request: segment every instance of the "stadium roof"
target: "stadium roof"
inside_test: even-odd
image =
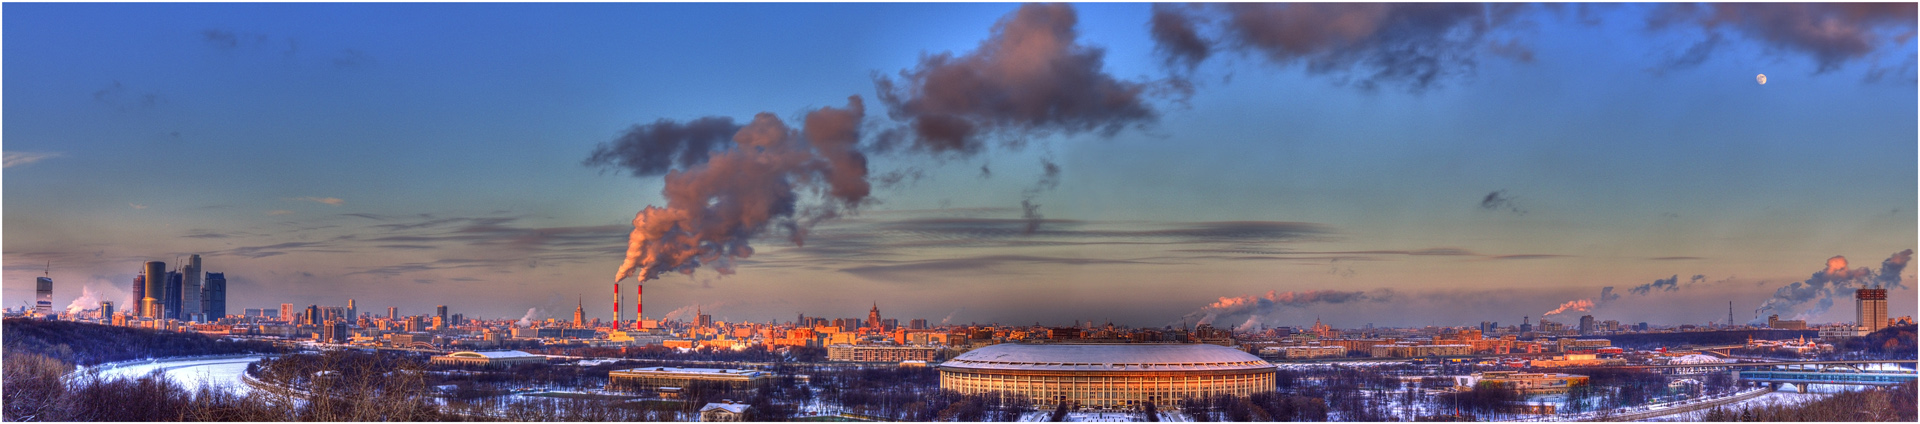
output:
[[[942,364],[942,367],[1009,370],[1074,371],[1090,372],[1103,371],[1213,371],[1273,369],[1274,365],[1240,350],[1212,344],[1030,344],[1004,343],[974,349]]]

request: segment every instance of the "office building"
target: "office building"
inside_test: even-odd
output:
[[[914,330],[919,330],[928,329],[928,321],[925,319],[912,319],[909,324],[909,329]]]
[[[204,285],[202,289],[202,312],[207,320],[217,320],[227,316],[226,301],[226,280],[223,273],[207,272],[205,276]]]
[[[53,303],[52,298],[53,282],[50,277],[44,276],[36,278],[36,299],[34,308],[34,312],[39,316],[51,316],[53,312]]]
[[[310,305],[306,310],[304,317],[303,316],[305,325],[319,326],[321,323],[321,315],[320,308],[316,305]]]
[[[387,314],[386,318],[390,320],[396,319],[398,318],[397,311],[397,307],[388,307],[387,310]]]
[[[354,299],[349,299],[346,308],[345,313],[347,317],[346,320],[355,320],[359,319],[356,302]]]
[[[1045,408],[1065,403],[1070,407],[1109,409],[1139,408],[1150,402],[1163,410],[1177,407],[1182,399],[1206,399],[1216,395],[1246,396],[1274,390],[1276,368],[1266,361],[1236,349],[1211,344],[1028,344],[1004,343],[977,348],[939,365],[940,388],[967,394],[1011,393],[1024,395]]]
[[[446,305],[438,305],[436,308],[436,316],[443,322],[448,316],[448,310]]]
[[[1767,323],[1769,328],[1778,329],[1801,330],[1807,329],[1806,320],[1780,320],[1778,314],[1769,315]]]
[[[137,317],[144,316],[143,303],[142,301],[145,296],[145,292],[146,284],[144,275],[136,275],[133,282],[131,291],[133,296],[128,304],[132,309],[129,314]]]
[[[200,255],[195,254],[190,256],[179,272],[182,280],[178,296],[179,312],[175,313],[180,319],[197,322],[204,321],[200,318],[202,313],[201,286],[202,263]]]
[[[293,305],[290,303],[284,303],[280,305],[279,319],[288,323],[293,323],[294,319]]]
[[[113,301],[100,301],[100,318],[105,319],[111,319],[115,313]]]
[[[164,311],[163,318],[177,320],[182,319],[181,313],[183,297],[181,293],[183,285],[183,274],[177,271],[170,271],[165,274],[166,283],[163,292],[164,298],[162,303],[164,304]]]
[[[143,292],[144,297],[140,301],[140,316],[157,319],[164,318],[165,305],[163,301],[166,282],[166,276],[165,263],[161,261],[150,261],[145,263],[144,269],[142,270],[145,284],[145,288]]]
[[[1856,294],[1856,335],[1863,336],[1884,328],[1888,326],[1888,314],[1886,297],[1887,289],[1857,289]]]

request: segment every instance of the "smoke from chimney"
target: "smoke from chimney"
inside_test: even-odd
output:
[[[536,308],[530,308],[522,318],[516,322],[516,325],[520,327],[530,327],[539,314]]]
[[[731,147],[709,153],[705,162],[666,171],[663,195],[668,199],[665,207],[649,206],[635,215],[626,259],[616,273],[616,283],[637,272],[642,283],[669,271],[690,274],[704,265],[722,274],[732,274],[732,260],[748,258],[755,252],[748,241],[776,226],[787,231],[795,245],[804,245],[805,229],[818,219],[795,218],[802,192],[823,193],[822,206],[808,209],[818,216],[836,215],[840,209],[856,209],[870,195],[866,157],[856,149],[865,108],[859,96],[852,96],[845,108],[821,108],[806,114],[803,129],[793,130],[772,113],[761,113],[734,134]],[[602,162],[660,165],[663,161],[607,161]],[[634,167],[630,169],[637,176],[655,169]]]
[[[1584,312],[1588,311],[1595,306],[1591,300],[1585,299],[1572,300],[1561,305],[1557,308],[1547,312],[1542,317],[1550,316],[1571,311]]]
[[[1286,308],[1303,308],[1318,304],[1342,304],[1362,301],[1383,302],[1391,300],[1397,293],[1389,289],[1377,289],[1372,291],[1328,291],[1280,292],[1271,290],[1264,295],[1250,295],[1234,297],[1224,297],[1196,311],[1182,316],[1181,323],[1192,322],[1196,324],[1210,324],[1222,318],[1245,321],[1239,326],[1256,325]]]

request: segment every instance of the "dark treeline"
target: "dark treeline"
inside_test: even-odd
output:
[[[1915,325],[1885,328],[1861,337],[1854,337],[1837,344],[1836,353],[1828,356],[1840,358],[1903,359],[1916,359],[1916,353],[1920,351],[1916,344],[1916,326]]]
[[[1692,332],[1627,334],[1595,336],[1597,338],[1610,340],[1614,346],[1632,349],[1650,349],[1658,347],[1672,347],[1685,344],[1702,345],[1724,345],[1745,344],[1749,337],[1758,340],[1776,340],[1793,339],[1804,336],[1809,339],[1818,338],[1818,331],[1814,330],[1739,330]]]
[[[78,365],[93,365],[117,361],[152,358],[182,356],[277,352],[278,348],[267,342],[226,340],[189,332],[175,332],[74,322],[12,318],[0,325],[6,354],[32,353]]]
[[[1829,397],[1805,403],[1786,405],[1763,405],[1741,408],[1716,408],[1705,414],[1702,420],[1712,422],[1914,422],[1920,419],[1920,404],[1916,403],[1916,387],[1913,382],[1897,386],[1876,388],[1839,393]]]

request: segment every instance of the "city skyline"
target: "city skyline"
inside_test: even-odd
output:
[[[667,204],[661,173],[687,167],[683,157],[649,168],[582,164],[636,126],[722,116],[744,126],[766,111],[798,131],[812,111],[865,107],[859,140],[871,193],[857,209],[810,225],[801,247],[780,231],[762,231],[725,277],[710,266],[648,282],[649,319],[703,310],[718,320],[763,322],[795,316],[859,317],[877,300],[885,316],[934,321],[1062,324],[1077,320],[1155,327],[1216,315],[1217,324],[1305,325],[1322,318],[1336,327],[1511,324],[1584,299],[1592,310],[1553,317],[1675,324],[1724,321],[1731,301],[1735,320],[1766,320],[1760,306],[1794,283],[1893,284],[1886,316],[1914,315],[1913,275],[1900,254],[1915,247],[1914,55],[1913,24],[1847,14],[1841,5],[1792,5],[1796,12],[1835,24],[1839,39],[1822,39],[1758,23],[1770,10],[1725,4],[1725,23],[1673,5],[1479,7],[1470,19],[1441,10],[1396,10],[1472,36],[1420,46],[1446,52],[1436,65],[1403,69],[1367,58],[1423,33],[1391,24],[1360,42],[1297,51],[1226,42],[1223,28],[1201,27],[1211,46],[1166,43],[1181,14],[1221,18],[1281,11],[1090,4],[1049,7],[1050,19],[1020,20],[1020,5],[456,5],[446,4],[110,5],[18,4],[7,6],[8,54],[4,297],[31,301],[36,280],[51,261],[55,310],[81,298],[82,287],[123,309],[140,263],[203,255],[205,270],[226,273],[228,312],[269,305],[346,305],[423,315],[439,304],[473,318],[518,318],[530,307],[563,319],[582,295],[587,317],[611,318],[608,278],[620,267],[635,211]],[[1006,35],[995,22],[1029,23],[1072,45],[1061,59],[1141,92],[1129,107],[1026,125],[1015,115],[993,135],[942,151],[910,132],[915,111],[888,101],[874,77],[907,86],[944,51],[961,63]],[[1845,323],[1853,311],[1838,305],[1808,317],[1819,298],[1789,305],[1781,318]],[[1832,304],[1848,305],[1853,293],[1829,289]]]

